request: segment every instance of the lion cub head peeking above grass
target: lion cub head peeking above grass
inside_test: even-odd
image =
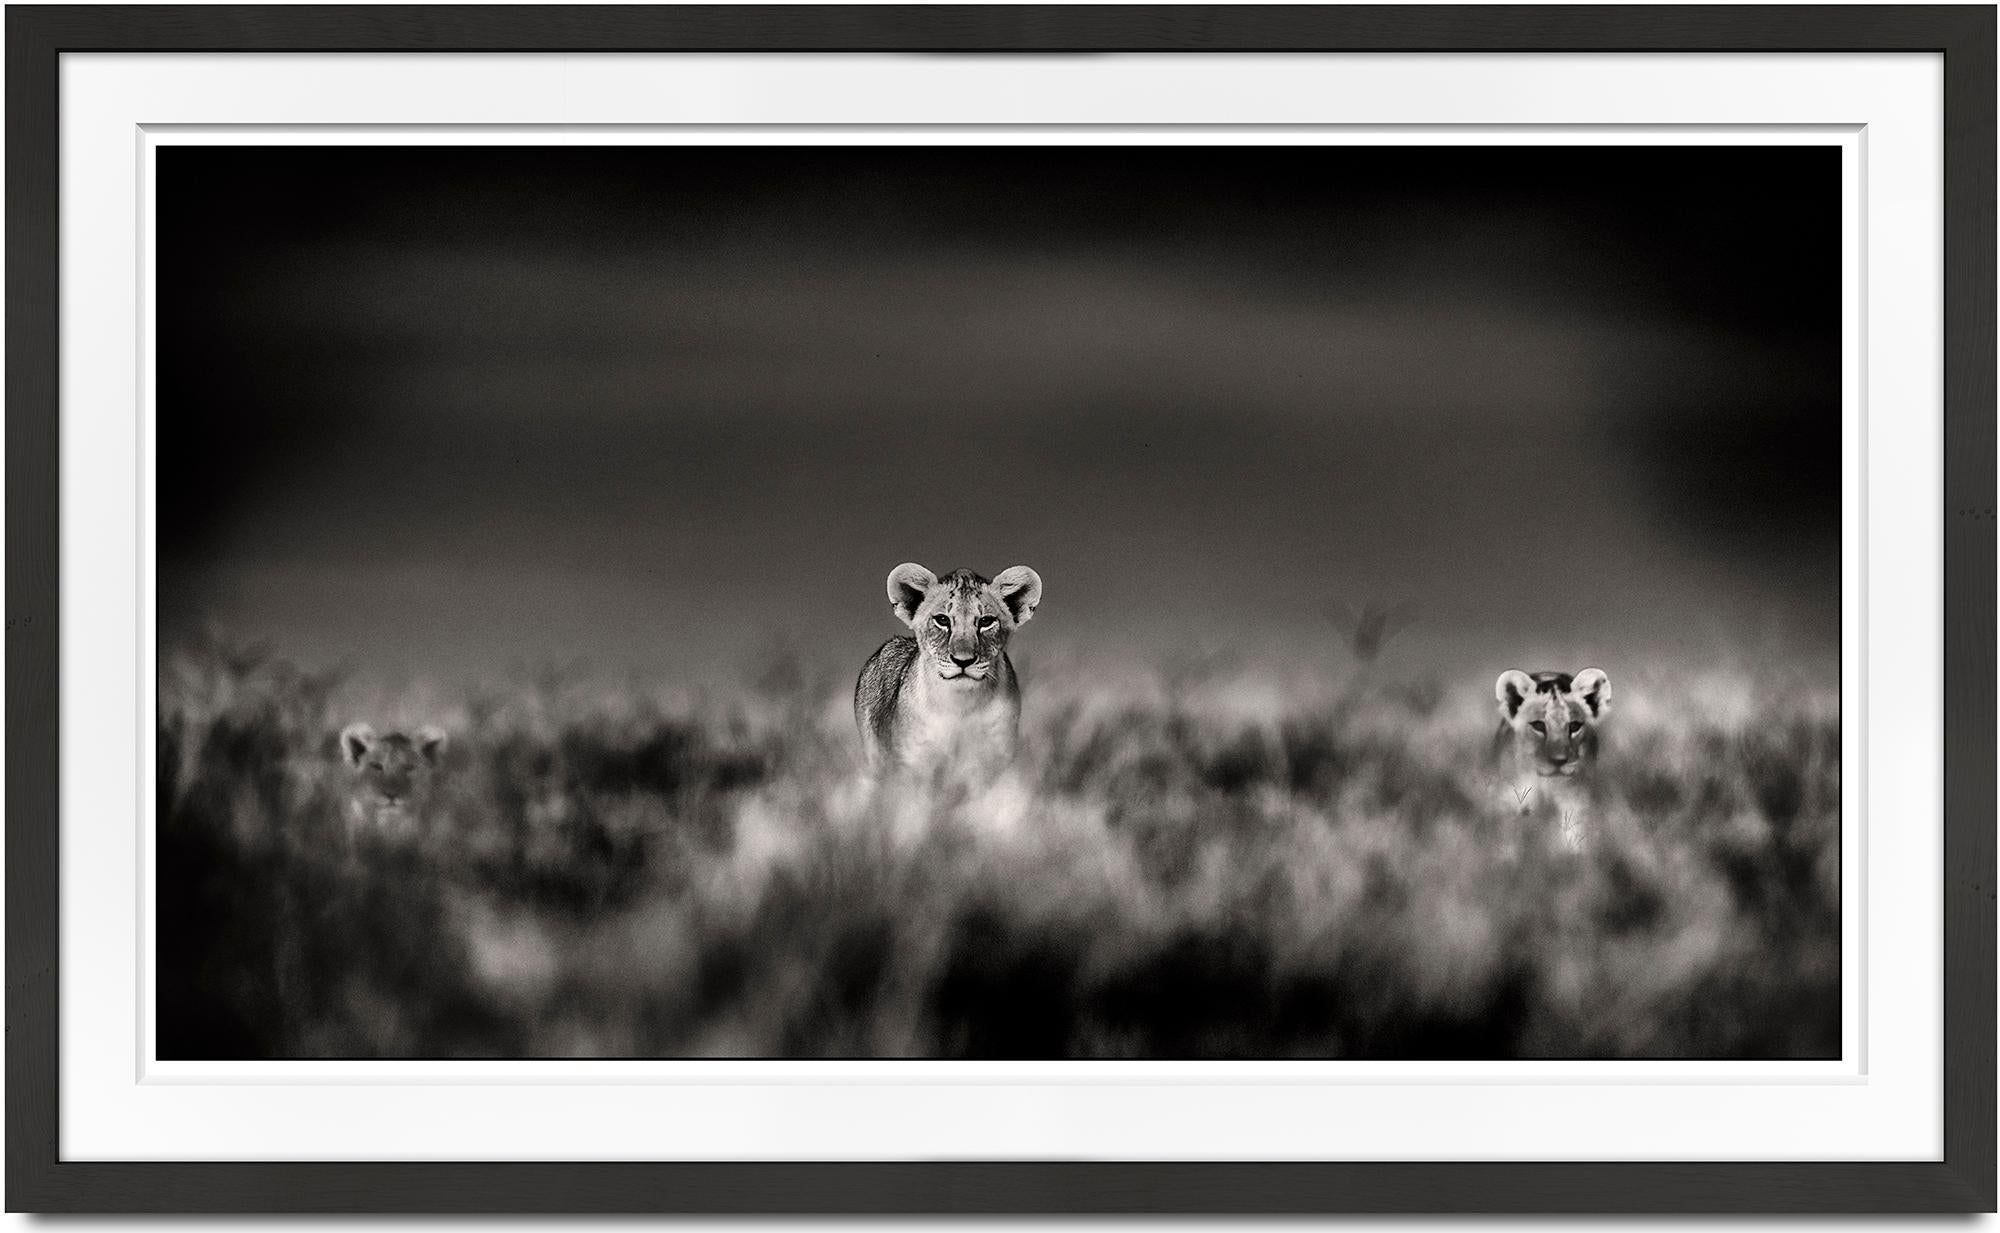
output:
[[[1609,715],[1611,696],[1608,674],[1598,668],[1587,668],[1573,675],[1557,671],[1525,672],[1516,669],[1501,673],[1494,686],[1501,721],[1493,742],[1494,759],[1511,802],[1522,815],[1545,811],[1558,819],[1563,845],[1577,851],[1586,842],[1590,819],[1591,779],[1599,752],[1599,726]]]
[[[891,638],[878,649],[862,669],[855,690],[855,715],[869,767],[876,774],[894,770],[949,771],[975,776],[993,773],[1012,759],[1017,744],[1021,685],[1005,649],[1016,629],[1032,618],[1042,598],[1042,578],[1026,565],[1008,568],[991,580],[959,568],[941,578],[919,565],[905,562],[889,573],[886,590],[896,617],[909,626],[912,633]]]
[[[1588,771],[1597,758],[1598,726],[1608,713],[1611,696],[1608,675],[1600,668],[1587,668],[1574,675],[1549,670],[1530,674],[1516,669],[1501,674],[1494,685],[1502,724],[1495,740],[1518,771],[1541,777],[1572,777]]]
[[[369,834],[396,839],[413,836],[430,796],[435,774],[448,741],[443,730],[428,725],[410,734],[395,730],[379,736],[369,723],[353,723],[340,734],[340,751],[349,772],[346,829],[350,845]]]

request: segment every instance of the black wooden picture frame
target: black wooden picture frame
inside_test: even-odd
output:
[[[7,1208],[43,1212],[409,1211],[749,1213],[1970,1211],[1995,1209],[1995,10],[1990,7],[11,6],[7,11]],[[65,1163],[59,1155],[58,880],[58,61],[64,51],[1940,51],[1945,56],[1945,1156],[1941,1162],[1724,1163]]]

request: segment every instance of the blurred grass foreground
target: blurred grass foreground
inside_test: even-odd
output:
[[[162,655],[158,727],[158,1041],[167,1058],[398,1057],[1823,1058],[1840,1054],[1838,706],[1833,691],[1750,679],[1623,676],[1604,751],[1602,831],[1588,852],[1570,855],[1491,802],[1482,758],[1493,726],[1488,682],[1339,684],[1246,705],[1238,689],[1168,673],[1151,693],[1091,694],[1045,662],[1030,670],[1023,757],[1010,778],[972,796],[873,795],[858,781],[846,681],[781,662],[734,697],[668,697],[540,680],[457,698],[374,699],[377,713],[354,713],[348,685],[258,653],[205,644]],[[348,781],[334,735],[351,718],[395,724],[399,707],[414,722],[443,722],[453,738],[417,840],[347,846],[341,828]]]

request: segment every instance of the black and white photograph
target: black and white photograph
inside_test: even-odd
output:
[[[1842,1057],[1842,154],[1830,145],[1231,145],[164,145],[157,151],[154,247],[157,659],[151,1009],[160,1059],[1830,1060]]]

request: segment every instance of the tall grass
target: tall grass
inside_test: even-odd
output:
[[[158,1038],[165,1057],[781,1056],[1198,1057],[1825,1057],[1839,1054],[1838,710],[1828,692],[1745,678],[1625,683],[1606,752],[1596,841],[1580,856],[1498,805],[1482,761],[1490,723],[1484,692],[1407,681],[1306,690],[1245,707],[1230,681],[1163,671],[1166,688],[1114,696],[1083,689],[1081,673],[1030,673],[1024,755],[1008,778],[974,793],[870,793],[857,778],[843,682],[781,660],[731,697],[658,698],[543,679],[461,697],[383,699],[372,714],[343,713],[344,685],[265,655],[183,647],[164,660],[158,733]],[[448,723],[454,738],[419,841],[345,845],[336,731],[353,717],[393,723],[383,709]]]

